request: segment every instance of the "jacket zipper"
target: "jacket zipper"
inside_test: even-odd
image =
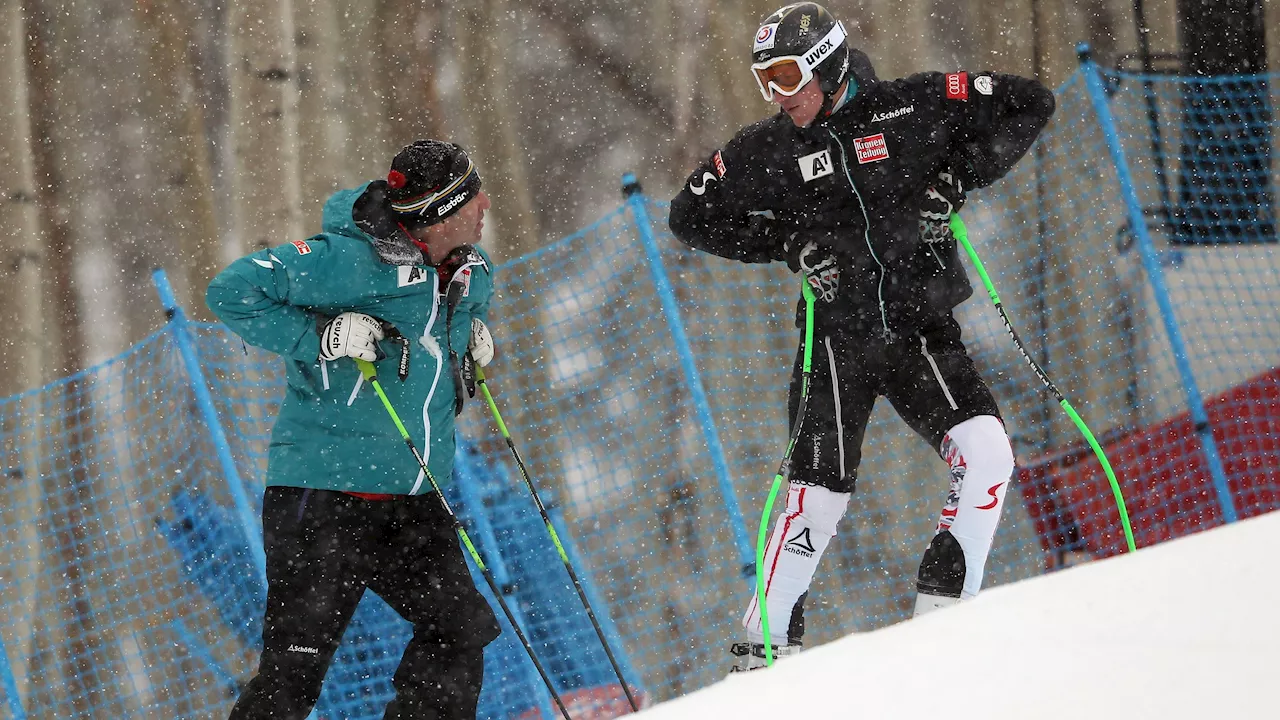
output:
[[[883,297],[883,286],[887,270],[876,254],[869,237],[870,221],[863,200],[857,187],[852,178],[849,168],[846,149],[835,133],[828,127],[828,132],[839,148],[842,160],[842,166],[847,180],[857,199],[864,218],[864,240],[873,259],[879,267],[880,274],[877,290],[877,296],[883,331],[885,338],[889,338],[892,335],[887,323],[887,314]]]
[[[422,337],[419,342],[436,361],[436,371],[422,408],[422,414],[424,425],[424,431],[422,457],[424,464],[429,462],[431,454],[431,439],[432,429],[429,408],[436,389],[443,366],[443,358],[439,347],[434,342],[431,332],[437,319],[440,302],[440,294],[439,275],[435,274],[432,279],[433,286],[432,293],[432,308]],[[425,477],[423,470],[419,469],[409,494],[417,495],[422,488]]]
[[[933,243],[926,243],[939,265],[941,269],[946,269],[945,263],[941,259],[936,250]]]

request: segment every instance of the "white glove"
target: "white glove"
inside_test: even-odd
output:
[[[494,344],[490,333],[485,323],[478,318],[472,319],[471,335],[468,346],[468,350],[476,364],[482,367],[487,366],[494,356]]]
[[[376,341],[384,339],[385,334],[379,321],[368,315],[355,312],[344,312],[328,322],[321,331],[321,341],[320,360],[331,361],[346,357],[350,357],[373,362],[381,357]]]

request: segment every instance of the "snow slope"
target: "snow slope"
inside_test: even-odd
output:
[[[875,632],[853,635],[814,649],[770,669],[732,676],[713,686],[643,712],[645,720],[887,718],[1037,720],[1280,718],[1280,693],[1276,685],[1280,661],[1280,618],[1276,539],[1280,534],[1279,512],[1120,556],[984,592],[974,601]]]

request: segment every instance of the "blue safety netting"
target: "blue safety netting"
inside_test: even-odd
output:
[[[964,211],[973,241],[1024,344],[1097,435],[1118,475],[1140,547],[1280,506],[1280,272],[1275,229],[1275,76],[1194,79],[1096,73],[1088,66],[1058,90],[1058,113],[1040,141],[1006,180],[972,195]],[[491,318],[500,354],[489,370],[490,386],[629,681],[647,703],[670,699],[722,678],[748,592],[759,514],[787,437],[785,395],[799,332],[793,324],[799,282],[781,266],[745,266],[692,252],[669,237],[664,204],[637,194],[593,226],[499,268]],[[0,539],[0,708],[11,717],[224,717],[255,666],[263,598],[253,545],[269,429],[283,390],[280,362],[217,327],[178,319],[115,360],[27,394],[0,400]],[[1106,478],[1077,431],[1024,362],[981,288],[958,310],[969,349],[1000,404],[1018,459],[1018,473],[988,567],[988,587],[1123,551],[1124,539]],[[627,708],[611,669],[502,440],[477,399],[464,412],[456,482],[450,497],[575,719],[612,717]],[[949,472],[938,456],[881,402],[867,431],[858,491],[818,574],[808,606],[809,645],[904,620],[910,613],[916,568],[947,495]],[[379,718],[410,628],[371,593],[363,600],[331,668],[316,717]],[[487,652],[482,717],[555,717],[554,705],[509,629]],[[217,413],[206,415],[178,345],[187,337]],[[237,507],[233,473],[251,504],[248,519]],[[219,463],[217,424],[235,473]]]

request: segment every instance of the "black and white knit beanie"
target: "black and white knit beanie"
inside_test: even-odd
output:
[[[392,208],[402,223],[409,227],[420,227],[433,225],[443,221],[456,212],[480,192],[481,179],[472,161],[461,147],[452,143],[425,139],[416,141],[402,149],[393,160],[387,177],[388,193]]]

